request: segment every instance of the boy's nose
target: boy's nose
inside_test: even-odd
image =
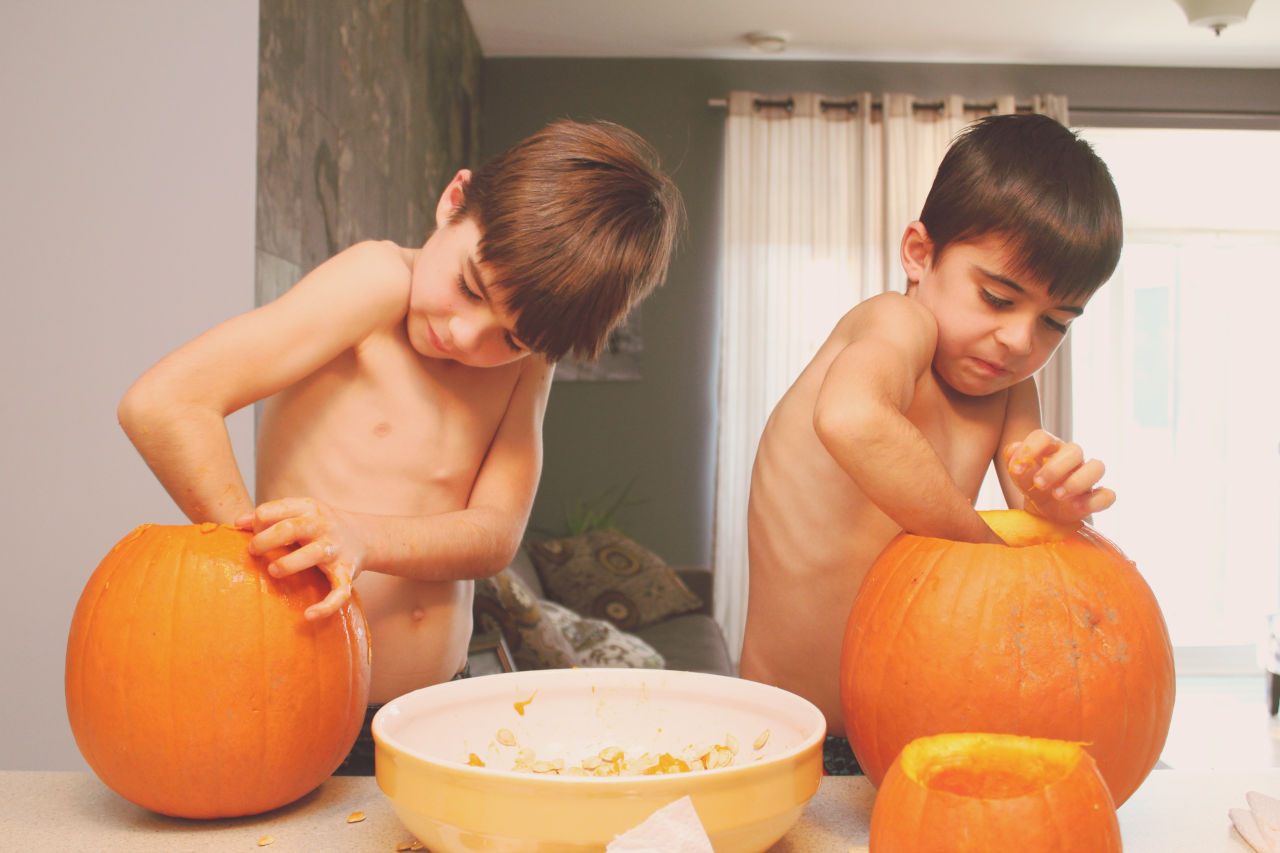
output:
[[[1022,355],[1029,354],[1033,347],[1034,337],[1034,320],[1026,320],[1016,319],[1004,324],[997,332],[997,340],[1012,353]]]
[[[491,335],[492,329],[496,326],[490,313],[482,308],[478,307],[474,310],[461,314],[455,315],[450,329],[455,346],[462,350],[473,351],[483,346]]]

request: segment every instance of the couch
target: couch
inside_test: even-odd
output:
[[[499,634],[514,669],[578,666],[621,666],[656,667],[729,675],[736,675],[723,632],[712,616],[712,573],[705,568],[671,568],[656,555],[615,530],[604,530],[558,539],[526,542],[509,566],[493,578],[477,581],[473,614],[476,635]]]

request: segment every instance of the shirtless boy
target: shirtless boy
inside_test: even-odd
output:
[[[958,137],[942,162],[919,219],[907,226],[899,248],[908,290],[870,298],[849,311],[774,410],[762,435],[754,465],[748,513],[750,589],[740,673],[745,677],[778,685],[812,700],[826,715],[829,736],[844,736],[838,670],[845,623],[860,583],[880,550],[900,531],[972,542],[1000,542],[972,506],[987,468],[994,461],[1007,504],[1059,521],[1077,521],[1114,503],[1114,493],[1098,486],[1104,465],[1041,429],[1038,397],[1032,374],[1045,364],[1092,294],[1115,270],[1122,239],[1119,201],[1108,171],[1089,146],[1053,120],[1035,114],[986,118]]]
[[[331,593],[307,611],[307,618],[323,619],[343,606],[355,586],[368,620],[373,654],[371,703],[452,678],[464,667],[471,630],[473,580],[500,572],[518,549],[540,475],[542,419],[555,361],[570,352],[592,358],[630,307],[663,281],[683,211],[678,189],[657,167],[653,150],[635,134],[614,124],[561,121],[548,126],[473,173],[460,170],[442,193],[436,209],[436,228],[419,250],[374,241],[359,243],[320,265],[277,300],[218,325],[155,364],[128,390],[119,407],[120,424],[190,521],[231,523],[255,531],[251,550],[291,549],[269,565],[277,577],[318,567],[331,581]],[[256,458],[257,505],[251,500],[231,449],[224,417],[262,399]]]

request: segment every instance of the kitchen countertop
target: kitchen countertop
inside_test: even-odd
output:
[[[195,821],[163,817],[124,801],[88,772],[0,771],[0,849],[21,851],[70,850],[200,853],[204,851],[341,851],[390,853],[413,840],[371,777],[332,777],[304,799],[265,815],[216,821]],[[1250,848],[1233,833],[1227,814],[1228,807],[1245,807],[1245,791],[1256,790],[1280,798],[1280,769],[1214,772],[1156,770],[1118,813],[1126,853],[1250,853]],[[863,777],[827,777],[799,821],[769,853],[859,853],[865,849],[874,791]],[[358,810],[365,819],[348,824],[348,817]],[[258,843],[269,836],[273,840],[264,848]]]

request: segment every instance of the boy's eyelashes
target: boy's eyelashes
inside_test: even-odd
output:
[[[983,299],[994,308],[1005,309],[1013,306],[1013,301],[999,296],[982,287],[980,291]],[[1060,322],[1047,315],[1041,318],[1046,327],[1057,334],[1065,334],[1068,329],[1068,324]]]
[[[980,291],[984,300],[994,307],[999,308],[1006,308],[1013,305],[1012,301],[998,296],[983,287]]]
[[[482,297],[468,286],[463,276],[459,274],[456,279],[457,286],[462,295],[469,300],[474,301],[480,301]]]
[[[464,275],[460,274],[456,278],[456,284],[459,291],[468,301],[479,302],[485,298],[467,285]],[[504,333],[503,337],[506,344],[513,353],[524,353],[525,347],[518,342],[509,331]]]

